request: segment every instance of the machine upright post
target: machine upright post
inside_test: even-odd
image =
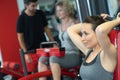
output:
[[[24,77],[25,76],[28,74],[26,64],[24,56],[24,53],[22,49],[20,49],[20,55],[22,63],[24,73]]]

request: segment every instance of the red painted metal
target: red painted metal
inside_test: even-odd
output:
[[[18,12],[17,3],[16,1],[18,0],[9,0],[5,1],[7,0],[2,0],[0,3],[0,9],[1,11],[0,16],[1,14],[0,19],[0,45],[2,52],[3,63],[3,67],[1,69],[0,67],[0,71],[7,74],[11,74],[11,75],[16,77],[19,78],[23,77],[23,70],[20,58],[19,51],[19,47],[17,38],[16,29],[16,22],[19,14]],[[118,63],[117,68],[114,75],[114,80],[120,80],[120,31],[118,32],[118,36],[115,29],[114,29],[110,35],[111,40],[114,45],[115,40],[116,38],[117,40],[118,54]],[[64,51],[59,52],[61,51],[60,50],[56,48],[51,48],[50,55],[56,55],[56,53],[62,53],[62,56],[64,56]],[[44,74],[51,75],[51,72],[50,71],[46,73],[44,72]],[[15,69],[15,65],[18,64],[19,66],[19,68],[17,69]],[[57,54],[57,56],[61,57],[61,55]],[[67,74],[66,72],[62,72],[63,74]],[[34,77],[35,74],[31,75]],[[36,73],[37,75],[40,73]],[[116,37],[116,35],[117,35],[117,38]],[[39,53],[39,48],[38,51]],[[41,76],[43,75],[38,75]],[[68,75],[71,76],[73,75]],[[10,10],[9,8],[10,6]],[[32,69],[31,67],[30,69]]]
[[[16,29],[16,22],[19,15],[18,9],[17,0],[11,0],[13,1],[7,0],[2,0],[4,1],[0,1],[0,11],[1,9],[0,18],[0,45],[1,51],[3,62],[3,67],[1,68],[0,69],[3,73],[10,74],[15,77],[18,77],[19,78],[23,76],[20,74],[23,74],[23,70],[20,58],[19,51],[19,46],[17,38]],[[14,69],[14,64],[12,63],[14,63],[17,64],[15,63],[19,64],[19,69]]]
[[[62,50],[59,48],[40,48],[42,49],[37,49],[36,53],[40,56],[46,56],[47,57],[52,56],[63,57],[65,54],[65,50],[64,49]]]
[[[24,74],[22,73],[17,71],[17,72],[14,70],[6,68],[0,68],[0,72],[6,74],[12,75],[14,77],[18,78],[18,79],[25,76],[22,75]]]
[[[115,72],[117,72],[116,76],[117,74],[117,79],[115,80],[120,80],[120,32],[119,30],[117,37],[117,43],[118,47],[117,45],[118,49],[118,62],[117,71]]]
[[[27,63],[26,61],[27,71],[29,72],[33,72],[37,71],[38,60],[40,56],[38,56],[38,55],[34,53],[30,53],[30,55],[32,59],[32,63]]]
[[[51,70],[47,70],[47,71],[40,72],[26,76],[19,79],[20,80],[32,80],[37,78],[42,77],[52,76],[52,74]],[[61,71],[61,74],[64,75],[69,76],[73,78],[77,78],[78,72],[78,68],[73,68],[73,71],[71,73],[68,68],[67,70],[66,68],[64,69],[64,67]]]

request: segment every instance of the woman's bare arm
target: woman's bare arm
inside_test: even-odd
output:
[[[96,33],[99,43],[101,46],[104,52],[105,57],[106,57],[111,60],[116,60],[117,58],[117,51],[114,45],[111,43],[108,35],[113,28],[120,24],[120,19],[118,18],[116,19],[115,20],[106,22],[98,26],[96,30]]]
[[[69,36],[75,45],[86,55],[87,50],[88,52],[87,47],[86,49],[81,40],[81,36],[79,35],[80,33],[80,28],[82,24],[80,23],[78,24],[76,24],[68,28],[67,31]]]

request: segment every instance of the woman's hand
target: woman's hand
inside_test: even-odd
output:
[[[117,19],[120,18],[120,11],[117,15]]]
[[[29,54],[25,54],[25,59],[27,63],[32,63],[32,59],[30,55]]]
[[[101,18],[102,16],[104,20],[105,19],[108,17],[109,17],[109,15],[104,13],[100,14]]]

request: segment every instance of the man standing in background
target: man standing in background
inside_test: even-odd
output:
[[[38,0],[26,0],[25,3],[25,9],[22,13],[18,18],[17,23],[17,30],[16,28],[17,32],[18,40],[21,48],[23,49],[24,53],[28,51],[29,50],[31,50],[36,49],[40,47],[40,43],[43,42],[47,41],[44,33],[45,32],[49,39],[49,41],[53,41],[53,37],[52,36],[49,27],[48,29],[48,24],[44,13],[40,10],[38,10],[36,9],[38,2]],[[25,59],[27,63],[31,63],[33,62],[31,57],[30,54],[25,54]]]

